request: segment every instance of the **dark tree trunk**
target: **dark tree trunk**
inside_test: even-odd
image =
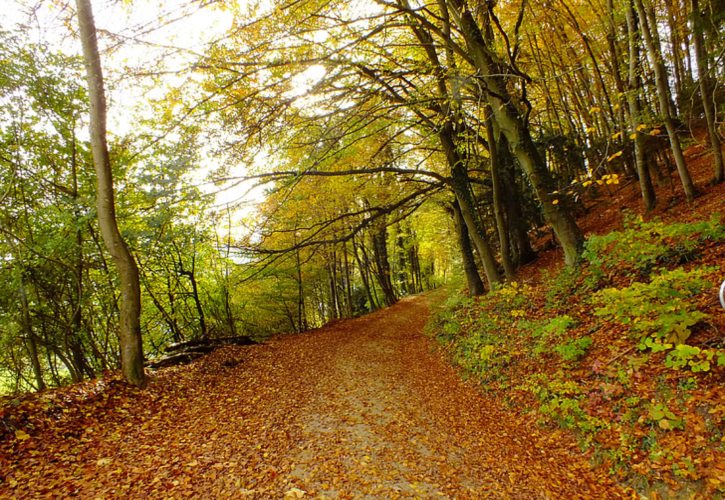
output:
[[[452,124],[448,123],[442,127],[438,134],[451,171],[451,185],[460,209],[461,214],[468,230],[469,236],[481,259],[490,290],[500,280],[497,264],[490,246],[476,213],[468,176],[464,162],[456,149]]]
[[[657,96],[661,115],[670,140],[672,151],[685,196],[688,202],[692,202],[696,195],[696,189],[691,178],[686,164],[672,111],[673,106],[669,87],[667,70],[664,64],[654,12],[650,6],[643,3],[648,0],[634,0],[641,25],[641,31],[653,65],[657,90]]]
[[[464,270],[467,282],[469,293],[472,296],[482,295],[485,291],[484,285],[478,272],[475,261],[466,223],[463,219],[458,202],[454,200],[451,206],[452,213],[455,227],[461,252]]]
[[[640,60],[637,18],[632,5],[632,0],[627,0],[626,17],[628,36],[629,63],[628,76],[628,87],[627,100],[630,117],[630,126],[633,137],[635,166],[645,209],[650,212],[656,205],[656,196],[645,157],[645,148],[644,137],[637,129],[642,117],[639,95],[641,87],[640,70]]]
[[[566,264],[572,266],[578,264],[584,240],[582,233],[577,225],[568,202],[554,195],[554,184],[549,172],[532,139],[525,117],[515,103],[515,99],[509,91],[505,80],[501,75],[508,73],[495,61],[482,33],[473,16],[462,0],[450,0],[456,11],[457,20],[473,63],[480,72],[485,85],[489,102],[495,119],[509,143],[509,147],[527,176],[535,194],[542,206],[544,218],[554,231],[563,249]]]
[[[21,322],[26,349],[28,350],[35,379],[37,391],[47,388],[42,375],[42,368],[40,362],[35,335],[33,328],[29,305],[25,285],[21,282],[19,291],[20,295],[21,317]]]
[[[344,272],[346,299],[346,313],[347,317],[352,317],[354,313],[353,312],[352,286],[351,281],[351,275],[349,259],[347,247],[347,243],[343,241],[343,256]]]
[[[703,26],[704,20],[700,9],[698,0],[691,0],[692,14],[692,34],[695,50],[700,93],[706,119],[709,139],[714,162],[714,183],[721,183],[725,178],[725,171],[719,133],[717,123],[717,109],[715,105],[716,97],[712,90],[712,81],[709,71],[710,67],[704,45]]]
[[[505,201],[506,211],[506,216],[510,233],[510,243],[512,255],[512,264],[515,269],[536,259],[536,253],[532,247],[528,232],[531,226],[524,215],[523,208],[523,197],[517,184],[515,176],[515,166],[504,135],[499,135],[499,152],[501,180],[504,191],[503,197]]]
[[[192,296],[198,316],[201,335],[202,339],[208,339],[208,332],[205,315],[199,293],[196,277],[196,268],[195,264],[196,260],[196,255],[192,255],[192,261],[190,270],[185,269],[182,260],[181,253],[178,253],[178,259],[179,273],[188,278],[192,287]]]
[[[377,305],[373,298],[371,290],[371,286],[367,266],[362,260],[359,255],[358,248],[355,238],[353,238],[352,243],[353,251],[353,255],[357,263],[363,285],[368,301],[370,305],[370,310],[377,309]]]
[[[486,112],[489,116],[486,122],[486,127],[489,146],[491,177],[493,192],[493,203],[495,220],[499,237],[499,241],[501,260],[505,275],[508,280],[514,278],[514,269],[511,258],[511,248],[509,238],[509,229],[505,214],[504,189],[501,178],[500,171],[502,167],[500,152],[501,147],[507,147],[507,145],[500,143],[496,136],[495,129],[490,113]]]
[[[383,293],[386,306],[390,306],[397,302],[397,297],[391,279],[391,272],[387,250],[387,228],[383,224],[372,232],[373,248],[376,267],[376,277]]]

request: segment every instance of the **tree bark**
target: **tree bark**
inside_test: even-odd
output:
[[[371,286],[370,281],[368,277],[367,260],[364,264],[358,252],[358,246],[354,237],[353,236],[352,242],[353,254],[358,266],[363,284],[370,307],[370,311],[377,309],[377,304],[373,297],[371,290]]]
[[[114,197],[112,172],[106,137],[106,106],[103,77],[97,42],[95,25],[90,0],[76,0],[79,28],[87,76],[90,104],[90,131],[92,154],[97,180],[97,207],[99,224],[104,243],[114,261],[120,277],[121,297],[119,342],[122,370],[127,381],[135,386],[144,386],[146,381],[144,370],[140,321],[141,305],[138,267],[117,226]]]
[[[383,293],[386,306],[391,306],[397,302],[397,297],[391,279],[391,272],[387,250],[387,229],[383,224],[381,226],[373,230],[372,238],[373,240],[373,246],[376,268],[376,276]]]
[[[721,183],[725,178],[725,171],[720,139],[716,121],[717,116],[709,70],[709,65],[704,45],[703,26],[703,19],[698,0],[691,0],[692,14],[692,34],[695,50],[695,54],[701,98],[706,119],[709,138],[714,161],[714,183]]]
[[[501,260],[505,275],[507,279],[513,279],[514,275],[514,268],[511,259],[511,250],[508,225],[505,214],[505,208],[503,191],[504,189],[499,171],[502,167],[499,152],[501,145],[496,136],[495,128],[488,109],[487,114],[486,127],[489,146],[490,164],[493,195],[493,202],[494,212],[499,238]]]
[[[462,215],[457,201],[454,201],[451,205],[452,212],[463,262],[463,266],[470,296],[476,296],[481,295],[486,291],[477,269],[467,227]]]
[[[656,205],[656,196],[647,165],[644,148],[644,137],[637,129],[641,115],[639,92],[641,88],[639,42],[637,35],[637,20],[630,0],[626,8],[626,18],[628,34],[628,46],[629,56],[627,101],[629,110],[631,131],[634,135],[633,144],[634,142],[635,165],[644,204],[646,210],[651,211]]]
[[[177,250],[179,273],[189,279],[192,287],[192,296],[199,319],[200,330],[202,339],[208,339],[208,331],[205,314],[202,305],[195,273],[196,269],[195,263],[196,259],[196,254],[192,255],[191,270],[186,270],[183,264],[181,253]]]
[[[553,195],[554,185],[543,159],[536,148],[522,112],[516,106],[514,97],[508,90],[505,79],[501,75],[509,73],[497,64],[484,39],[481,29],[463,0],[450,0],[449,4],[454,7],[453,12],[475,66],[480,72],[495,119],[509,143],[510,149],[526,174],[537,198],[541,204],[544,218],[554,231],[563,249],[566,265],[573,266],[578,264],[583,246],[584,238],[566,201]]]
[[[20,283],[21,321],[25,345],[30,357],[37,390],[42,390],[46,388],[46,385],[42,375],[42,369],[38,352],[36,339],[33,330],[32,322],[26,290],[24,283]]]
[[[657,90],[657,96],[662,117],[669,137],[674,158],[686,199],[691,203],[696,195],[696,189],[693,183],[686,165],[675,123],[671,110],[673,106],[668,81],[667,71],[663,60],[654,13],[650,8],[646,8],[642,0],[634,0],[635,6],[639,16],[643,37],[653,65]]]

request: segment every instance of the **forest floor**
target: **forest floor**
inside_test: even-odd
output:
[[[188,366],[161,370],[153,375],[147,390],[132,389],[118,381],[100,380],[42,393],[4,410],[5,435],[0,445],[0,497],[150,497],[353,498],[482,498],[486,497],[559,498],[626,498],[604,471],[594,472],[575,442],[559,431],[543,429],[505,409],[499,402],[485,397],[475,385],[464,382],[423,333],[431,304],[440,303],[443,293],[436,292],[403,300],[391,308],[356,319],[340,321],[308,334],[283,336],[253,347],[227,346]],[[16,430],[8,436],[7,426],[11,417]]]

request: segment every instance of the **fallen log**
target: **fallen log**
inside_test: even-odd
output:
[[[257,343],[249,337],[245,336],[233,336],[231,337],[223,337],[191,340],[172,344],[166,347],[165,352],[170,353],[181,351],[199,346],[210,346],[219,347],[223,345],[249,345]]]
[[[198,339],[171,344],[165,348],[166,356],[159,358],[145,362],[146,367],[153,369],[190,363],[192,361],[225,345],[249,345],[258,343],[247,336],[235,336],[233,337],[227,337],[203,339]]]
[[[195,352],[184,352],[166,356],[146,362],[145,366],[152,369],[156,369],[171,366],[186,364],[206,354],[203,352]]]

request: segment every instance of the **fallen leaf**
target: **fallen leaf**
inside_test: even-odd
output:
[[[31,436],[22,430],[16,430],[15,432],[15,436],[17,440],[22,441],[26,441],[24,440],[30,439]]]
[[[298,498],[296,499],[302,498],[306,495],[305,491],[298,488],[293,488],[284,493],[284,498],[287,499],[293,499]]]

